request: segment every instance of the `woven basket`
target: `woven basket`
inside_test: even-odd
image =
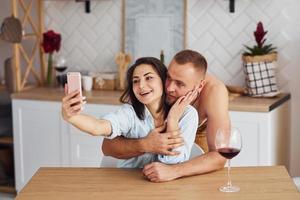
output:
[[[279,92],[276,79],[276,69],[277,53],[271,53],[266,55],[256,56],[244,56],[242,57],[244,69],[245,76],[248,95],[254,97],[271,97],[276,96]]]
[[[277,61],[277,53],[272,53],[268,54],[259,56],[242,56],[242,60],[247,63],[262,62],[270,62]]]

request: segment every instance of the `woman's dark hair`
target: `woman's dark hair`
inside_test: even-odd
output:
[[[170,107],[167,103],[166,99],[166,95],[165,84],[167,76],[167,69],[165,65],[158,59],[153,57],[142,57],[138,59],[137,59],[135,63],[128,69],[126,77],[127,81],[126,87],[124,92],[120,98],[121,103],[130,103],[133,107],[139,119],[143,120],[145,116],[144,115],[145,106],[137,99],[133,91],[133,75],[134,71],[139,65],[143,64],[147,64],[152,66],[153,68],[158,74],[162,81],[163,93],[161,99],[160,105],[157,111],[158,112],[163,111],[164,115],[164,119],[166,119]]]

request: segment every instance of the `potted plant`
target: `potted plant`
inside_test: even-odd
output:
[[[265,37],[267,33],[264,29],[262,22],[259,22],[256,27],[256,31],[254,31],[254,35],[256,43],[257,44],[251,47],[244,45],[246,47],[246,51],[243,54],[242,58],[244,67],[244,71],[246,76],[246,83],[249,95],[252,96],[274,96],[278,94],[278,89],[276,84],[275,69],[277,59],[277,55],[276,48],[271,44],[265,44],[266,40]]]

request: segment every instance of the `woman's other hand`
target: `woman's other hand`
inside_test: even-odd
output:
[[[183,96],[178,99],[177,100],[171,108],[168,114],[167,121],[170,122],[178,122],[184,111],[186,107],[187,106],[191,104],[197,97],[198,93],[198,91],[199,90],[195,89],[189,92],[184,96]]]
[[[87,101],[83,101],[87,98],[86,97],[82,97],[80,96],[80,92],[78,91],[71,92],[70,94],[67,94],[68,88],[67,84],[65,84],[65,97],[63,97],[62,102],[62,115],[64,120],[69,121],[70,118],[81,113],[83,106],[86,102]]]

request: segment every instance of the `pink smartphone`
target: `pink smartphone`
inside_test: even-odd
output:
[[[82,98],[82,94],[81,79],[81,74],[78,72],[68,72],[67,75],[68,92],[68,94],[74,91],[80,91],[80,95]]]

